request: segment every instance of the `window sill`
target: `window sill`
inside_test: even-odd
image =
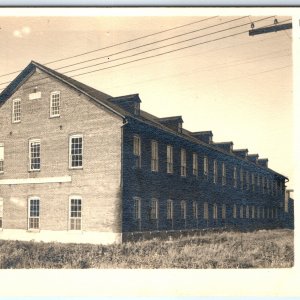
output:
[[[56,115],[48,117],[51,119],[56,118],[60,118],[60,115]]]
[[[16,124],[21,123],[21,121],[12,121],[12,124]]]
[[[28,172],[33,173],[42,171],[39,169],[35,169],[37,170],[28,170]]]
[[[69,167],[69,170],[83,170],[83,167]]]
[[[40,231],[40,229],[27,229],[27,232],[32,233],[39,233]]]

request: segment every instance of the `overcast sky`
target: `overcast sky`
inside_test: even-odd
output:
[[[185,129],[192,131],[212,130],[216,142],[233,141],[235,149],[246,148],[252,153],[258,153],[261,158],[268,158],[270,168],[290,178],[288,188],[293,188],[293,152],[292,45],[291,30],[265,34],[250,37],[247,32],[250,28],[250,22],[254,22],[255,28],[272,25],[274,21],[274,17],[259,21],[272,15],[268,14],[241,18],[246,15],[222,16],[217,12],[203,15],[202,11],[196,9],[187,16],[154,16],[145,12],[143,16],[128,17],[120,16],[58,17],[54,16],[34,17],[12,17],[0,16],[0,75],[23,69],[32,59],[42,64],[99,49],[106,48],[89,54],[46,65],[55,69],[72,64],[76,65],[58,70],[63,73],[90,65],[94,66],[65,74],[71,76],[95,70],[99,71],[73,78],[113,96],[139,93],[142,103],[140,108],[160,117],[182,115]],[[12,80],[18,73],[8,76],[0,77],[0,83]],[[280,15],[276,17],[279,22],[291,19],[290,17]],[[76,64],[86,60],[93,60],[82,64]],[[0,84],[1,90],[6,85]],[[138,38],[149,35],[147,38]]]

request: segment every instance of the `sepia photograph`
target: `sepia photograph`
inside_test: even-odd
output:
[[[294,167],[293,48],[293,17],[279,9],[270,13],[264,10],[223,13],[219,10],[184,10],[177,11],[144,9],[142,13],[129,9],[83,9],[57,10],[31,8],[14,14],[12,8],[0,16],[0,269],[292,269],[294,265],[294,189],[296,184]]]

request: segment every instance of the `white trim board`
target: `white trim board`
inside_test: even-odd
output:
[[[72,177],[70,176],[62,176],[60,177],[47,177],[35,178],[31,178],[11,179],[4,179],[0,180],[0,185],[10,185],[29,184],[34,184],[53,183],[59,183],[70,182],[72,181]]]

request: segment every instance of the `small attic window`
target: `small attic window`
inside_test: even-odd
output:
[[[182,133],[182,124],[180,121],[178,124],[178,132],[181,133]]]
[[[140,113],[140,103],[136,102],[134,102],[134,115],[139,115]]]
[[[29,100],[31,100],[40,99],[41,97],[41,92],[38,92],[38,87],[34,87],[32,90],[32,91],[29,95]]]

